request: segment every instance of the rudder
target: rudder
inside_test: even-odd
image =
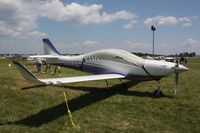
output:
[[[53,45],[48,38],[44,38],[43,41],[44,50],[44,54],[49,55],[61,55]]]

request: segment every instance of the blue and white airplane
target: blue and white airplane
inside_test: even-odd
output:
[[[178,82],[178,73],[184,72],[188,70],[188,68],[182,65],[175,63],[163,61],[152,60],[144,59],[126,51],[117,49],[107,49],[99,50],[85,54],[76,56],[65,56],[60,54],[48,39],[43,39],[44,51],[44,55],[29,56],[32,58],[41,58],[46,59],[46,63],[60,66],[67,67],[86,72],[91,73],[92,75],[72,77],[56,78],[40,79],[36,77],[20,63],[16,61],[13,62],[24,78],[31,81],[47,85],[52,85],[70,83],[89,81],[99,80],[118,79],[126,79],[136,81],[147,81],[154,80],[158,82],[157,89],[154,93],[157,97],[161,95],[160,84],[160,79],[167,76],[171,74],[175,74],[175,80],[176,84],[175,91],[176,94],[176,89]]]

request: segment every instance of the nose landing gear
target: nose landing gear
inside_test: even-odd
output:
[[[163,96],[162,95],[162,91],[160,89],[160,80],[158,80],[157,83],[157,90],[154,91],[154,96],[159,97]]]

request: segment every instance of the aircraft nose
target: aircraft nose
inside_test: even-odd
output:
[[[178,67],[175,67],[175,72],[180,73],[184,72],[189,70],[190,69],[182,65],[178,65]]]

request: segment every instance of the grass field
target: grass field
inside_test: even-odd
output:
[[[128,90],[125,90],[120,84],[119,80],[109,80],[109,90],[107,95],[105,92],[106,85],[105,81],[98,81],[70,84],[58,87],[54,86],[41,86],[24,80],[14,66],[8,67],[11,59],[0,60],[0,133],[7,132],[43,132],[86,132],[84,133],[93,132],[164,132],[200,132],[200,58],[191,58],[188,62],[189,71],[180,75],[180,82],[177,94],[175,97],[173,93],[174,81],[174,75],[161,79],[161,88],[164,94],[161,98],[156,98],[153,96],[153,92],[156,88],[156,81],[138,83],[138,84],[127,82]],[[67,112],[63,94],[64,89],[67,92],[69,104],[73,117],[75,128],[72,128]],[[69,69],[62,68],[62,76],[69,76],[84,75],[85,73]],[[33,70],[33,65],[27,62],[23,62],[28,68]],[[49,74],[36,74],[40,77],[53,77]]]

